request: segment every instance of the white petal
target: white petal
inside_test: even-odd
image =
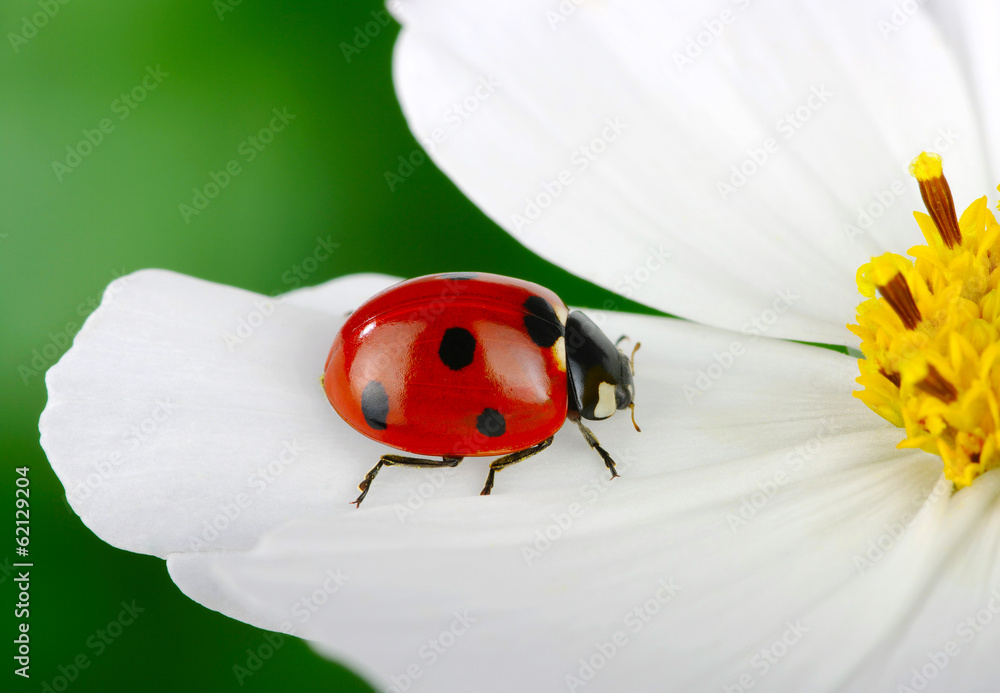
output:
[[[126,276],[110,285],[99,308],[89,318],[65,356],[46,375],[49,399],[40,421],[41,442],[74,510],[97,535],[118,548],[164,556],[180,550],[249,548],[262,533],[293,516],[323,509],[349,509],[344,491],[357,485],[362,466],[377,455],[378,448],[352,431],[330,407],[319,383],[326,356],[344,314],[363,297],[396,281],[385,276],[338,279],[320,289],[300,290],[284,301],[163,271],[149,270]]]
[[[858,298],[854,278],[859,265],[887,249],[902,252],[922,240],[910,214],[923,206],[906,166],[921,149],[941,150],[960,207],[993,188],[984,162],[977,119],[957,63],[928,17],[919,11],[898,28],[890,22],[896,2],[857,0],[834,3],[727,3],[712,10],[701,4],[622,0],[555,3],[413,0],[397,11],[405,25],[393,61],[397,91],[412,129],[436,162],[479,207],[531,249],[583,277],[649,305],[702,322],[737,329],[763,323],[768,335],[834,343],[852,342],[843,325],[853,320]],[[681,70],[675,60],[700,40],[707,47]],[[731,169],[744,166],[751,174],[743,183]],[[722,181],[737,189],[720,194]],[[724,9],[729,23],[717,20]]]
[[[995,39],[993,31],[982,28],[1000,26],[1000,6],[989,0],[954,0],[947,3],[928,3],[925,8],[939,24],[950,47],[960,61],[978,113],[983,143],[990,166],[988,182],[1000,181],[1000,92],[1000,46]]]
[[[1000,631],[1000,559],[996,548],[1000,539],[1000,474],[993,471],[953,497],[948,493],[932,498],[909,523],[916,507],[882,527],[875,548],[867,548],[876,557],[864,577],[814,615],[815,631],[828,647],[857,654],[860,665],[849,676],[858,689],[896,691],[901,684],[910,687],[938,691],[995,691],[1000,669],[996,654]],[[830,662],[801,663],[813,676],[822,677],[833,669]],[[839,641],[829,635],[852,628],[853,637]]]
[[[596,454],[568,426],[545,453],[499,473],[493,497],[476,496],[485,467],[470,459],[447,475],[402,469],[381,474],[361,512],[299,519],[271,533],[251,552],[169,556],[170,575],[184,592],[206,606],[254,624],[320,641],[322,651],[359,663],[385,687],[411,677],[412,690],[551,691],[567,687],[566,674],[580,676],[581,662],[618,637],[617,652],[587,685],[587,691],[718,690],[745,675],[759,676],[750,659],[788,627],[859,576],[851,558],[882,532],[882,525],[919,506],[940,478],[940,460],[920,452],[895,450],[901,433],[873,415],[850,394],[857,367],[854,360],[835,353],[764,339],[750,339],[677,321],[597,313],[603,329],[643,340],[636,365],[638,435],[624,416],[593,425],[596,434],[619,463],[623,477],[610,481]],[[859,660],[804,640],[800,656],[827,658],[846,672]],[[797,690],[833,690],[802,673]],[[681,589],[667,601],[670,581]]]
[[[283,304],[300,306],[326,312],[340,317],[346,312],[354,309],[380,291],[400,281],[400,278],[382,274],[366,273],[352,275],[348,278],[330,281],[316,286],[303,287],[281,295],[281,300]]]

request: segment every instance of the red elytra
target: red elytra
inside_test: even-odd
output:
[[[555,293],[541,286],[519,279],[484,273],[435,274],[401,282],[372,297],[348,317],[335,339],[327,359],[323,381],[327,397],[340,416],[357,431],[374,440],[413,454],[442,457],[439,461],[385,454],[360,485],[359,505],[379,469],[384,465],[455,466],[465,457],[504,455],[492,464],[483,494],[490,493],[496,471],[546,448],[567,418],[578,424],[589,444],[601,454],[614,478],[614,463],[579,418],[603,419],[632,402],[631,364],[583,313],[571,313]],[[567,374],[567,322],[574,337],[570,352],[575,379]]]
[[[391,447],[420,455],[491,456],[522,450],[556,433],[567,417],[565,345],[561,339],[543,349],[529,338],[523,322],[529,311],[522,305],[533,296],[541,296],[564,321],[569,310],[553,292],[530,282],[494,275],[478,274],[473,280],[437,275],[407,281],[381,292],[352,313],[335,339],[326,365],[324,383],[328,398],[341,417],[362,434]],[[386,397],[372,394],[380,385]]]

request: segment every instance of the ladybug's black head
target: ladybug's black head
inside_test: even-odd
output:
[[[568,316],[565,333],[569,398],[569,409],[571,413],[576,412],[585,419],[596,420],[606,419],[616,411],[633,406],[634,388],[631,361],[586,315],[579,311],[573,311]]]

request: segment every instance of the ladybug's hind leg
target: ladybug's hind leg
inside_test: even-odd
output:
[[[358,508],[367,494],[373,481],[382,467],[396,465],[418,467],[456,467],[464,458],[460,456],[443,456],[441,461],[387,454],[382,456],[376,465],[371,469],[358,487],[362,494],[353,502]]]
[[[553,436],[527,449],[506,455],[495,460],[491,463],[487,480],[481,495],[489,495],[494,485],[495,473],[501,469],[525,459],[547,448],[553,441]]]
[[[574,421],[580,429],[588,444],[600,454],[611,474],[611,479],[619,476],[615,463],[608,452],[601,446],[598,440],[591,430],[583,424],[579,416],[575,417],[569,416],[570,420]]]

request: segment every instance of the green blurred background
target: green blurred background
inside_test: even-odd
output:
[[[58,358],[113,276],[145,267],[163,267],[269,294],[363,270],[410,276],[440,271],[475,269],[524,277],[551,287],[571,304],[601,306],[611,295],[533,256],[487,219],[428,161],[391,191],[384,175],[418,148],[398,108],[391,81],[391,56],[398,25],[379,25],[381,6],[376,0],[259,2],[247,0],[4,0],[0,6],[0,299],[2,401],[0,432],[6,468],[0,486],[10,524],[0,563],[6,609],[4,690],[63,690],[60,678],[80,653],[91,663],[68,688],[75,691],[187,690],[205,691],[372,690],[362,679],[290,638],[258,672],[238,683],[233,668],[266,641],[264,632],[207,610],[183,596],[168,578],[163,560],[116,550],[95,537],[72,512],[38,444],[37,421],[46,399],[42,372]],[[28,466],[31,480],[31,680],[13,675],[13,543],[14,467]],[[198,214],[182,214],[181,203],[195,207],[195,194],[234,158],[241,169]],[[132,600],[146,611],[98,654],[93,639]],[[300,278],[291,273],[327,234],[339,249]],[[274,108],[295,117],[266,144],[246,141],[271,124]]]

